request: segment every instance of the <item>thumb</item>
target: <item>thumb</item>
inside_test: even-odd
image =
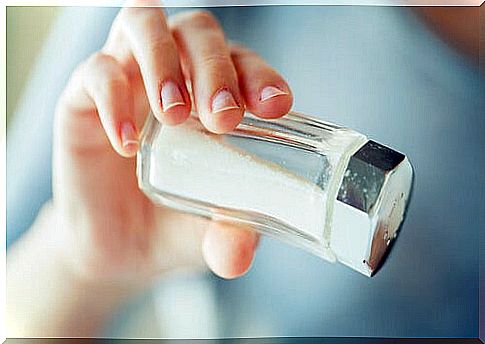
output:
[[[203,238],[202,249],[204,258],[209,268],[217,275],[223,278],[230,279],[238,277],[246,273],[251,266],[259,239],[259,235],[247,227],[238,226],[222,222],[214,222],[210,223]]]

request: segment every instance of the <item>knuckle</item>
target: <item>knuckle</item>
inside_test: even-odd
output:
[[[188,20],[190,20],[195,26],[203,28],[212,29],[217,29],[219,28],[219,24],[217,20],[213,14],[209,11],[205,10],[198,10],[191,12],[188,16]]]
[[[109,55],[99,52],[94,53],[73,72],[73,77],[83,79],[85,84],[89,85],[89,89],[95,89],[105,95],[108,95],[127,87],[129,82],[126,75],[113,57]]]
[[[170,51],[171,49],[175,49],[175,45],[173,41],[172,40],[171,36],[165,35],[152,35],[148,37],[147,38],[148,44],[147,48],[149,52],[155,56],[162,56],[163,52]]]
[[[223,53],[213,53],[205,55],[201,58],[203,64],[206,68],[210,68],[219,69],[229,66],[231,66],[232,62],[229,56]]]
[[[236,58],[243,59],[254,59],[259,60],[261,59],[259,55],[255,52],[243,46],[239,45],[232,45],[231,48],[231,55]]]
[[[134,8],[129,7],[121,9],[123,10],[120,13],[120,22],[124,29],[131,30],[134,28],[142,27],[143,28],[151,28],[160,23],[162,13],[159,9],[155,8]]]
[[[131,39],[144,42],[145,45],[143,49],[147,49],[151,53],[159,54],[166,50],[175,49],[175,44],[171,35],[164,32],[163,28],[163,14],[160,10],[152,8],[131,8],[125,14],[121,24],[124,31]]]
[[[107,59],[108,59],[107,55],[104,54],[100,52],[96,52],[91,55],[90,55],[86,61],[86,66],[91,67],[100,65],[106,63]]]
[[[96,52],[91,55],[75,67],[71,74],[69,78],[68,86],[74,83],[82,83],[86,76],[94,73],[99,67],[100,63],[103,58],[102,53]]]
[[[122,74],[118,75],[106,75],[104,79],[99,84],[100,90],[103,94],[107,95],[111,95],[117,93],[121,90],[125,89],[127,86],[127,82],[126,78],[124,78]]]
[[[98,51],[91,55],[86,59],[84,63],[81,64],[81,68],[85,71],[89,71],[98,70],[101,68],[106,68],[110,66],[115,65],[116,63],[115,59],[111,56]]]

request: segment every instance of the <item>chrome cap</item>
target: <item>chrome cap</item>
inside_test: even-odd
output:
[[[367,141],[350,159],[339,189],[333,212],[330,246],[339,261],[368,276],[372,276],[382,264],[392,242],[396,238],[398,230],[403,220],[410,196],[413,179],[413,171],[410,163],[406,156],[394,150],[373,141]]]

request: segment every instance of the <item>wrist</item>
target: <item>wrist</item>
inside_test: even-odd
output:
[[[80,239],[88,229],[80,228],[66,220],[59,208],[52,200],[44,205],[40,212],[33,229],[32,235],[36,237],[40,247],[42,248],[59,270],[76,288],[101,292],[105,291],[109,291],[111,295],[126,297],[141,290],[147,285],[139,280],[129,279],[123,280],[118,278],[114,278],[108,273],[103,272],[103,266],[106,262],[96,259],[96,253],[92,249],[92,245]],[[90,250],[84,249],[87,247],[91,248]]]
[[[74,266],[65,253],[74,247],[64,240],[61,234],[63,228],[56,228],[56,213],[51,204],[47,204],[41,211],[36,221],[29,231],[9,249],[7,259],[7,320],[10,337],[40,336],[55,337],[61,336],[74,337],[95,335],[119,305],[136,290],[129,285],[86,278],[76,272]]]

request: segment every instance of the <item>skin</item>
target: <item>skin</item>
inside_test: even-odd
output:
[[[214,133],[230,132],[240,121],[245,109],[263,118],[277,118],[288,112],[293,102],[291,91],[285,80],[256,54],[244,47],[229,44],[216,20],[210,13],[202,11],[186,12],[167,19],[160,9],[128,6],[159,5],[145,1],[133,1],[121,10],[114,22],[104,47],[81,64],[73,73],[58,103],[55,117],[53,163],[53,200],[43,208],[31,229],[9,250],[7,260],[7,337],[94,337],[122,301],[150,285],[154,279],[180,269],[201,270],[207,267],[222,278],[235,278],[244,274],[252,264],[259,237],[249,228],[243,228],[224,223],[216,223],[155,206],[142,194],[137,185],[134,157],[138,148],[138,132],[149,110],[164,124],[175,125],[185,122],[192,108],[196,109],[203,124]],[[465,51],[477,52],[470,29],[458,30],[451,35],[454,26],[461,22],[451,11],[425,10],[420,13],[444,35],[453,36],[454,42]],[[214,99],[220,91],[230,92],[233,98],[232,106],[223,106],[221,111],[214,111]],[[181,100],[170,105],[162,97],[164,86],[171,83],[179,90]],[[267,98],[262,90],[269,85],[279,91]],[[443,20],[451,14],[455,21]]]
[[[478,65],[479,61],[479,34],[483,29],[483,20],[480,22],[480,11],[482,7],[473,6],[475,7],[416,7],[415,10],[418,16],[424,20],[426,24],[452,46],[467,55],[473,63]]]
[[[176,125],[186,121],[192,108],[197,110],[201,120],[208,130],[217,133],[230,132],[241,120],[245,109],[265,118],[277,118],[289,112],[292,102],[291,91],[282,77],[253,52],[241,46],[229,45],[216,19],[207,11],[186,12],[168,19],[159,7],[124,7],[114,21],[104,47],[78,66],[72,75],[58,102],[55,118],[53,157],[53,200],[42,211],[33,227],[7,254],[7,315],[9,337],[41,336],[94,336],[118,304],[124,299],[148,286],[157,277],[179,269],[201,270],[207,267],[223,278],[233,278],[243,275],[251,265],[259,237],[250,229],[223,223],[214,223],[153,205],[138,188],[135,170],[135,157],[138,147],[138,133],[150,109],[163,124]],[[232,93],[234,104],[215,112],[213,101],[220,90]],[[183,100],[172,105],[163,99],[163,87],[168,83],[175,84]],[[276,87],[280,92],[267,99],[261,99],[261,91],[266,86]],[[152,5],[146,2],[131,2],[129,6]],[[191,85],[191,96],[186,85]]]

